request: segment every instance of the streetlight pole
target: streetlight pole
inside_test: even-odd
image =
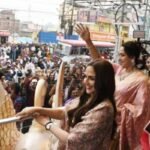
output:
[[[61,19],[61,23],[60,28],[63,29],[65,28],[64,18],[65,14],[66,1],[67,0],[64,0],[63,5]]]
[[[144,0],[147,2],[143,3],[147,6],[146,7],[144,18],[144,28],[146,36],[145,38],[148,39],[149,37],[149,30],[147,24],[147,15],[148,7],[150,7],[149,4],[149,0]]]
[[[69,25],[69,33],[68,31],[69,35],[72,35],[73,30],[73,26],[74,12],[74,0],[72,0],[72,6],[71,17]]]
[[[114,57],[114,61],[117,62],[118,60],[118,51],[120,47],[121,43],[121,39],[122,41],[121,36],[122,26],[124,22],[124,16],[125,6],[131,6],[134,10],[136,14],[137,22],[138,24],[139,22],[139,17],[136,9],[134,5],[129,3],[125,3],[127,2],[124,0],[123,0],[123,4],[119,6],[115,14],[115,23],[116,23],[118,24],[115,24],[116,30],[116,44],[113,59]],[[121,8],[122,8],[122,10],[121,23],[117,23],[118,22],[119,18],[117,18],[118,13]],[[140,28],[140,27],[137,23],[138,27],[139,30]]]
[[[114,57],[114,61],[117,62],[118,60],[118,51],[122,42],[121,40],[123,39],[121,39],[122,25],[118,24],[120,25],[115,25],[116,29],[116,40],[115,44],[116,42],[115,46]],[[124,15],[125,9],[125,5],[124,5],[126,1],[124,0],[123,0],[122,11],[121,18],[121,22],[124,22]],[[115,23],[116,21],[116,17],[119,9],[118,9],[115,16]],[[120,6],[119,8],[121,8]]]

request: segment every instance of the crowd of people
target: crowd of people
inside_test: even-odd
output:
[[[35,90],[38,80],[47,76],[48,78],[47,80],[49,84],[48,87],[48,91],[45,102],[45,107],[51,107],[51,103],[50,101],[55,91],[55,86],[57,79],[59,67],[61,63],[61,58],[55,56],[50,49],[54,48],[47,45],[10,45],[12,46],[6,45],[1,45],[0,49],[1,53],[0,66],[0,79],[4,87],[11,96],[14,106],[16,113],[20,112],[24,107],[34,106],[34,102]],[[85,65],[80,63],[81,62],[76,62],[75,65],[70,66],[69,64],[65,64],[65,68],[64,79],[65,80],[64,87],[64,100],[69,100],[66,103],[75,97],[78,96],[82,87],[81,81],[83,78],[83,73],[85,69]],[[23,126],[22,132],[27,132],[31,121]],[[16,47],[15,56],[16,57],[12,57],[13,53],[13,48]]]
[[[92,61],[87,65],[77,62],[72,66],[65,64],[63,94],[63,103],[61,108],[52,108],[53,96],[56,90],[56,85],[59,67],[61,63],[61,59],[52,55],[48,46],[43,45],[38,48],[32,45],[30,46],[21,46],[17,49],[17,53],[13,54],[14,46],[12,48],[6,47],[2,50],[1,46],[1,56],[7,56],[2,58],[1,65],[0,79],[8,93],[10,93],[17,115],[22,119],[30,116],[34,117],[37,121],[58,138],[63,146],[62,147],[68,150],[77,150],[82,149],[93,150],[106,150],[110,149],[129,150],[139,150],[148,148],[148,145],[144,148],[142,137],[144,131],[144,127],[150,119],[150,112],[149,108],[150,104],[150,78],[150,56],[148,55],[145,62],[144,67],[139,67],[139,59],[143,49],[142,45],[134,41],[123,43],[119,51],[119,64],[109,62],[102,57],[101,56],[91,41],[89,29],[82,25],[77,25],[76,31],[86,43],[91,55]],[[45,78],[48,84],[47,92],[45,96],[45,104],[41,107],[34,107],[34,96],[37,83],[40,78]],[[62,128],[57,126],[49,120],[49,118],[62,120],[66,122],[66,127]],[[27,132],[27,130],[21,132]]]

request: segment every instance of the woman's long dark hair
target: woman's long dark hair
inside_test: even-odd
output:
[[[96,60],[92,62],[87,66],[92,66],[94,69],[96,75],[95,78],[95,90],[94,95],[88,103],[86,103],[89,99],[90,97],[91,96],[86,93],[85,88],[84,88],[82,93],[80,97],[80,100],[78,106],[74,109],[73,109],[68,112],[69,120],[69,126],[74,127],[77,123],[81,121],[81,117],[85,115],[86,112],[93,108],[97,105],[106,100],[110,100],[113,106],[115,114],[114,117],[114,124],[112,136],[114,134],[116,127],[115,119],[116,111],[116,107],[114,99],[115,85],[115,77],[114,70],[112,66],[108,61],[104,60]]]

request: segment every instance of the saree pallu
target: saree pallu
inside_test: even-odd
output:
[[[148,78],[141,73],[140,72],[137,72],[133,73],[122,81],[116,79],[116,91],[115,96],[117,108],[120,110],[120,114],[116,117],[120,119],[116,120],[118,121],[118,127],[120,131],[119,150],[142,150],[141,145],[140,138],[143,131],[143,129],[145,125],[150,119],[150,94],[148,82]]]

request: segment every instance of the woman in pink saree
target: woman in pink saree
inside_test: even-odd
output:
[[[120,48],[119,55],[119,64],[113,64],[116,74],[116,87],[115,98],[118,112],[117,115],[117,119],[119,135],[120,136],[119,143],[119,150],[139,150],[143,149],[141,147],[140,138],[142,134],[144,126],[150,119],[150,94],[148,82],[148,77],[145,76],[142,72],[137,69],[137,64],[140,53],[141,48],[140,45],[136,42],[131,41],[126,43]],[[94,59],[102,59],[102,58],[96,49],[92,42],[90,37],[90,33],[88,28],[83,26],[84,25],[77,25],[76,30],[76,31],[82,38],[87,44],[88,47],[90,51],[91,57]]]
[[[133,149],[137,149],[141,150],[140,141],[141,134],[143,130],[143,128],[149,119],[150,117],[150,113],[149,109],[150,105],[149,97],[150,99],[148,88],[148,82],[147,78],[142,75],[142,73],[137,71],[137,72],[132,73],[127,77],[123,80],[120,81],[118,78],[119,74],[119,71],[116,77],[116,91],[115,95],[117,108],[118,108],[118,124],[120,127],[120,143],[119,145],[120,149],[124,150]]]

